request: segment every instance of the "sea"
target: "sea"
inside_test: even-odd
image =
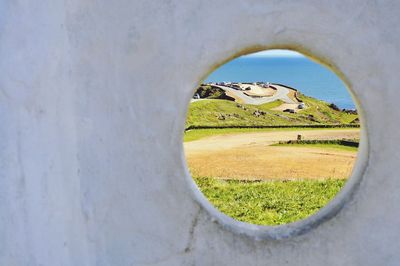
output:
[[[297,89],[304,94],[327,102],[336,104],[338,107],[348,109],[356,109],[355,105],[349,92],[342,80],[334,73],[325,67],[305,57],[259,57],[243,56],[229,62],[219,68],[209,75],[205,82],[255,82],[259,81],[283,84]]]

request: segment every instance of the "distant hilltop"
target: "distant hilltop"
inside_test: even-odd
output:
[[[240,83],[228,82],[219,82],[217,83],[210,83],[202,84],[196,91],[193,97],[194,100],[205,99],[203,98],[212,99],[221,99],[234,101],[243,104],[261,105],[279,100],[284,104],[281,108],[288,109],[292,112],[296,112],[296,110],[303,109],[307,106],[299,99],[297,90],[288,86],[267,82]]]
[[[259,86],[263,88],[268,88],[272,85],[271,84],[270,82],[239,82],[241,83],[235,82],[217,82],[215,83],[211,83],[201,84],[204,85],[216,85],[225,86],[240,90],[245,90],[250,88],[250,86],[248,85]]]
[[[359,125],[357,110],[340,109],[335,104],[326,102],[303,94],[299,91],[286,85],[266,82],[241,83],[227,82],[201,84],[195,92],[190,107],[187,123],[187,127],[195,127],[220,126],[221,121],[232,126],[243,126],[308,125]]]

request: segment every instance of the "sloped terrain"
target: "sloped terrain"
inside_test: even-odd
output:
[[[273,109],[284,103],[279,100],[273,102],[260,105],[256,105],[242,104],[227,100],[203,100],[190,103],[186,124],[186,128],[190,127],[230,127],[245,126],[249,127],[254,126],[277,126],[300,125],[328,125],[359,124],[358,118],[357,114],[331,108],[329,103],[299,94],[299,98],[304,102],[306,108],[295,113],[289,113]]]

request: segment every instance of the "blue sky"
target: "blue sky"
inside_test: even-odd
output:
[[[248,55],[243,56],[245,57],[303,57],[303,55],[297,52],[289,50],[273,49],[275,50],[268,50],[250,54]]]

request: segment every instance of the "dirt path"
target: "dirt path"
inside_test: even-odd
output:
[[[308,130],[247,133],[213,136],[184,144],[186,157],[192,174],[196,176],[204,176],[228,179],[255,179],[259,180],[280,179],[305,179],[348,178],[351,173],[356,157],[356,152],[336,149],[305,146],[269,146],[280,140],[296,139],[298,133],[306,139],[329,139],[352,138],[358,137],[358,129],[327,130]]]
[[[284,103],[282,104],[277,107],[271,109],[271,110],[282,111],[286,109],[292,109],[296,111],[301,110],[298,108],[299,104],[297,103]]]
[[[263,132],[253,132],[233,134],[226,134],[207,137],[199,140],[184,143],[185,151],[188,153],[216,151],[224,149],[229,149],[252,145],[269,145],[280,141],[297,140],[297,135],[301,135],[303,139],[340,139],[344,138],[349,139],[359,138],[359,131],[358,127],[353,129],[327,129],[301,130],[287,130]]]

